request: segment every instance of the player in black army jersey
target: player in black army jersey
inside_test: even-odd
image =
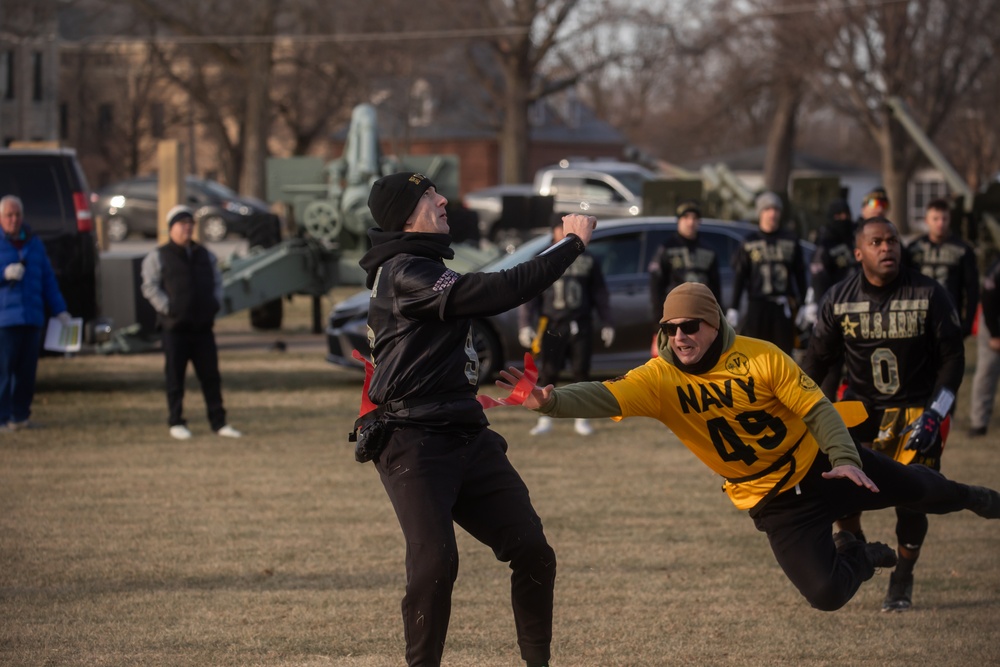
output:
[[[407,665],[440,666],[450,614],[452,589],[459,565],[454,523],[493,549],[498,559],[510,563],[512,604],[521,654],[530,667],[545,667],[549,661],[556,561],[529,498],[528,489],[506,457],[507,442],[492,430],[476,397],[479,365],[470,330],[470,318],[496,314],[518,306],[551,285],[582,253],[596,222],[591,216],[565,216],[566,238],[535,258],[502,272],[458,275],[441,261],[453,257],[444,197],[437,193],[433,183],[422,174],[400,173],[380,178],[373,186],[368,205],[379,228],[368,231],[373,247],[360,261],[372,291],[368,322],[374,368],[368,395],[389,421],[392,435],[374,461],[406,540],[406,591],[402,603]]]
[[[870,418],[852,432],[862,445],[882,452],[904,464],[918,463],[939,471],[940,458],[950,421],[949,415],[964,372],[964,350],[960,322],[951,300],[939,283],[901,265],[901,249],[897,228],[885,218],[871,218],[858,224],[855,255],[861,263],[862,271],[833,287],[825,296],[802,368],[814,379],[823,377],[843,351],[848,371],[848,395],[864,402]],[[898,506],[896,532],[898,540],[899,564],[893,573],[883,607],[884,611],[903,611],[911,606],[913,569],[928,529],[926,514]],[[839,520],[839,529],[850,530],[863,539],[859,514]]]
[[[858,262],[854,255],[854,223],[849,205],[842,199],[836,199],[828,206],[827,223],[821,231],[810,265],[811,286],[815,304],[819,304],[830,287],[851,275],[858,267]]]
[[[914,240],[906,249],[906,260],[925,275],[936,280],[943,285],[951,297],[958,311],[962,325],[963,335],[970,336],[979,301],[979,278],[977,261],[973,247],[950,232],[950,212],[948,202],[942,199],[935,199],[927,204],[925,217],[928,233]]]
[[[698,231],[701,219],[701,210],[695,201],[684,201],[677,208],[677,231],[661,245],[650,265],[650,295],[654,322],[660,318],[664,298],[674,287],[685,282],[697,282],[707,285],[719,301],[722,301],[720,272],[716,252],[699,242]]]
[[[801,318],[800,328],[812,328],[815,324],[819,305],[830,287],[848,277],[858,269],[858,263],[854,255],[855,242],[854,237],[855,224],[848,203],[843,199],[836,199],[829,204],[827,215],[827,223],[821,231],[814,254],[809,264],[810,280],[810,291],[800,312]],[[819,382],[826,395],[833,396],[841,382],[842,376],[841,364],[833,364],[830,373]]]
[[[524,304],[518,309],[519,339],[522,345],[540,354],[541,366],[538,379],[545,384],[556,384],[569,356],[573,381],[589,381],[593,342],[592,311],[596,308],[602,324],[600,335],[605,348],[613,343],[615,331],[612,322],[608,291],[600,264],[593,256],[585,252],[567,269],[563,275],[539,296]],[[552,222],[552,238],[555,243],[565,237],[561,214],[554,214]],[[532,436],[547,433],[552,429],[552,419],[543,415],[531,432]],[[588,436],[594,432],[588,420],[582,418],[575,421],[574,428],[579,435]]]
[[[780,229],[781,199],[775,193],[765,192],[756,199],[760,230],[747,236],[734,257],[734,280],[732,300],[726,318],[735,328],[741,322],[738,313],[743,293],[748,293],[748,308],[739,331],[743,335],[771,341],[789,355],[793,351],[795,336],[793,310],[802,303],[806,292],[805,263],[799,242],[794,234]]]

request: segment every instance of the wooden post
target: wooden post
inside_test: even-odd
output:
[[[157,224],[158,234],[158,244],[164,244],[169,240],[169,236],[166,216],[170,209],[181,203],[186,203],[183,149],[183,145],[175,140],[161,140],[158,147],[158,220]],[[196,239],[200,238],[200,229],[196,226],[195,233]]]
[[[110,242],[107,233],[107,220],[105,216],[100,214],[94,217],[94,229],[96,236],[96,240],[97,246],[100,252],[107,252],[110,248]]]

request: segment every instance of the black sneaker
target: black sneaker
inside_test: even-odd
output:
[[[990,519],[996,519],[1000,518],[1000,493],[986,487],[969,485],[968,509],[982,517]]]
[[[833,534],[833,541],[838,552],[841,552],[851,544],[857,541],[855,535],[850,531],[843,530],[845,531],[840,531]]]
[[[973,438],[985,436],[987,432],[987,426],[982,426],[980,427],[971,427],[968,432],[968,436]]]
[[[894,571],[891,575],[887,593],[883,603],[882,612],[902,612],[911,609],[912,605],[912,599],[913,577],[912,573],[904,575]]]
[[[866,557],[874,568],[888,568],[895,567],[898,561],[896,552],[886,544],[878,542],[866,543],[864,549]]]

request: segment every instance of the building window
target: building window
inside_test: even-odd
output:
[[[43,56],[42,52],[34,52],[32,57],[33,77],[33,92],[32,99],[37,102],[44,100]]]
[[[14,50],[0,51],[0,98],[10,100],[14,99]]]
[[[103,136],[111,133],[113,124],[113,109],[111,103],[99,104],[97,118],[97,125],[98,133]]]
[[[153,138],[158,139],[162,139],[165,134],[165,112],[163,103],[153,103],[150,108],[151,122],[151,133]]]

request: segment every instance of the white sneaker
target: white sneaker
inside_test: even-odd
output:
[[[540,416],[536,425],[529,431],[530,435],[539,435],[549,433],[552,429],[552,418],[547,416]]]
[[[172,437],[179,440],[186,440],[192,437],[191,431],[184,425],[175,425],[170,427],[169,432]]]
[[[222,427],[216,431],[217,435],[224,437],[233,438],[238,438],[242,437],[242,433],[231,426],[227,424]]]
[[[577,433],[582,436],[590,436],[593,432],[593,428],[587,419],[579,418],[575,420],[574,428]]]

